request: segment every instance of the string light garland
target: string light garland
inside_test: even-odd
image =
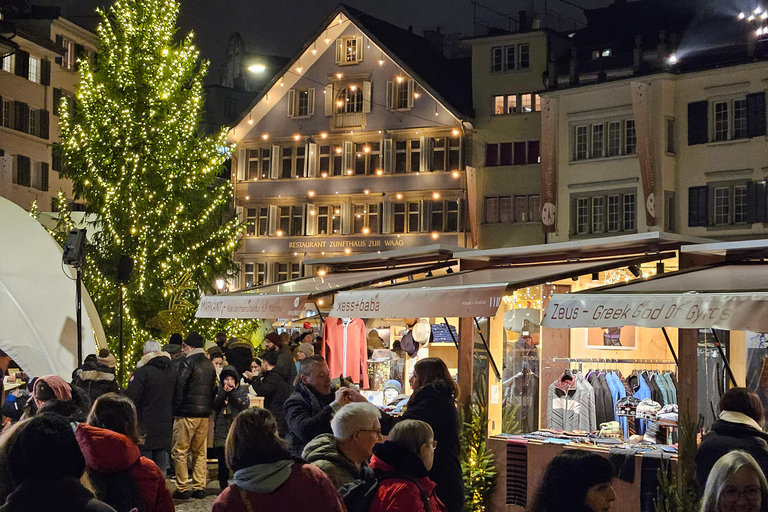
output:
[[[142,353],[142,343],[152,336],[165,336],[157,315],[172,310],[175,303],[185,303],[185,308],[174,328],[182,329],[190,323],[201,324],[190,317],[202,291],[211,291],[214,279],[236,272],[231,256],[245,228],[231,212],[232,184],[220,177],[231,154],[225,128],[211,136],[200,136],[198,129],[203,107],[203,81],[209,62],[201,61],[191,33],[177,42],[175,36],[179,5],[175,0],[118,0],[108,12],[98,10],[102,20],[97,29],[100,40],[97,63],[79,61],[80,84],[76,93],[77,108],[71,111],[63,97],[60,113],[61,141],[66,167],[60,174],[72,181],[75,198],[85,202],[97,225],[89,241],[84,281],[101,316],[110,348],[116,352],[119,335],[119,289],[114,278],[117,258],[124,254],[134,259],[133,279],[123,285],[125,358],[129,371]],[[59,234],[71,220],[66,196],[60,193],[57,200],[61,212]]]

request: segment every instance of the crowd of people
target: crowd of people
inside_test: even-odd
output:
[[[220,491],[212,508],[215,512],[312,510],[322,512],[461,512],[464,508],[464,489],[459,454],[458,388],[442,359],[426,358],[416,361],[410,381],[412,392],[401,415],[394,416],[367,401],[357,389],[332,381],[326,361],[315,353],[309,337],[294,346],[276,332],[266,335],[266,353],[255,359],[252,345],[221,336],[210,344],[194,331],[183,339],[175,334],[166,346],[150,340],[125,389],[121,390],[115,377],[115,358],[106,350],[88,357],[67,382],[55,374],[27,380],[26,392],[10,394],[1,409],[7,419],[0,442],[0,511],[166,512],[175,510],[174,501],[205,497],[209,458],[217,459]],[[701,495],[700,512],[768,512],[768,435],[763,430],[765,419],[760,396],[744,388],[731,388],[720,398],[720,417],[695,454]],[[549,463],[528,506],[529,512],[610,512],[618,499],[612,483],[616,472],[608,457],[580,450],[565,450]],[[251,407],[250,392],[264,397],[264,407]],[[12,379],[26,380],[21,373]],[[176,487],[169,486],[171,473]]]

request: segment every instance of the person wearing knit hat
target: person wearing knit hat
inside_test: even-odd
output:
[[[310,343],[306,343],[302,342],[295,348],[293,352],[293,356],[295,361],[295,366],[298,374],[298,372],[300,361],[306,358],[314,355],[314,347]]]
[[[409,395],[403,394],[401,383],[398,380],[392,379],[386,382],[383,388],[384,402],[387,406],[397,406],[400,402],[409,400]]]
[[[108,367],[114,369],[116,365],[116,359],[112,353],[106,348],[102,348],[99,352],[97,359],[98,363]]]
[[[71,400],[72,396],[72,390],[69,384],[60,377],[56,375],[45,375],[37,379],[34,384],[33,391],[33,395],[35,403],[38,409],[47,401],[52,399],[67,400]]]
[[[265,346],[268,351],[278,351],[280,356],[277,364],[275,370],[289,385],[293,386],[295,378],[298,373],[294,362],[293,355],[287,344],[281,336],[275,332],[270,332],[264,337]]]
[[[99,351],[98,355],[91,354],[85,358],[83,364],[74,371],[72,377],[72,385],[83,390],[88,396],[92,404],[99,396],[109,392],[118,392],[119,388],[114,369],[116,361],[114,356],[110,353],[108,349],[104,348]]]

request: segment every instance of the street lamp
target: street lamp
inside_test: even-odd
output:
[[[267,67],[263,64],[258,63],[256,64],[250,65],[248,68],[249,71],[253,73],[260,73],[265,71]]]
[[[220,277],[215,280],[215,284],[219,294],[220,293],[224,290],[224,289],[226,285],[226,281],[224,278]]]

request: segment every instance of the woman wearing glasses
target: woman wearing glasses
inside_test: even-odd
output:
[[[700,512],[768,512],[768,484],[759,466],[753,457],[744,451],[733,451],[720,458],[713,467],[708,477],[701,506]]]

